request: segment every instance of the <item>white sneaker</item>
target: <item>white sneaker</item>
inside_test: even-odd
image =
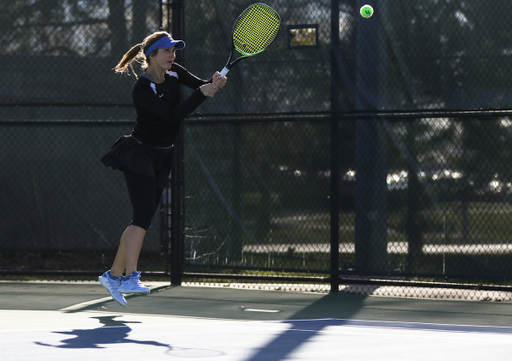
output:
[[[150,289],[142,284],[139,280],[141,276],[140,273],[134,271],[132,274],[127,277],[124,277],[118,290],[121,293],[144,294],[150,294]]]
[[[99,281],[107,290],[111,295],[114,300],[122,306],[127,306],[127,302],[124,297],[119,291],[119,288],[121,284],[122,278],[114,279],[111,278],[110,271],[106,271],[103,275],[99,277]]]

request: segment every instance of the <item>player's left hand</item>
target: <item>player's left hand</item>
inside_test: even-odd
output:
[[[212,80],[213,78],[213,84],[217,86],[219,89],[225,86],[227,82],[227,77],[222,77],[220,73],[218,71],[213,75]]]
[[[201,86],[199,88],[203,94],[204,95],[208,97],[214,97],[215,95],[219,90],[219,89],[215,84],[211,84],[209,83]]]

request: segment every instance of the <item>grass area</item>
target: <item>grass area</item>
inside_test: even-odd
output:
[[[262,254],[247,252],[236,265],[265,268],[279,268],[313,270],[328,270],[330,266],[330,257],[328,249],[324,246],[330,244],[330,223],[329,214],[318,212],[289,212],[291,213],[273,217],[266,236],[258,239],[261,245],[286,245],[281,252],[269,247],[269,252]],[[512,208],[506,203],[469,203],[465,209],[463,203],[445,203],[435,209],[418,212],[415,231],[422,235],[424,244],[470,245],[503,244],[512,243]],[[511,272],[512,256],[508,254],[485,254],[479,255],[465,254],[445,255],[441,254],[433,255],[383,254],[386,271],[391,274],[412,273],[445,276],[455,275],[473,277],[478,274],[484,277],[494,278],[507,277]],[[387,220],[388,228],[386,242],[409,242],[406,232],[407,208],[399,211],[389,212]],[[355,212],[340,213],[340,243],[355,244]],[[342,270],[355,269],[355,254],[342,254],[340,256],[340,266]],[[306,252],[297,252],[295,245],[306,245]],[[258,224],[250,224],[249,230],[257,230]],[[251,245],[253,241],[246,237],[243,244]]]
[[[437,244],[483,244],[512,243],[512,207],[507,203],[480,203],[472,202],[465,205],[459,202],[442,204],[438,209],[422,211],[418,216],[416,224],[427,239],[424,243]],[[406,215],[404,211],[391,213],[388,219],[388,227],[404,237],[395,237],[393,241],[407,241],[405,236],[406,222]]]
[[[423,235],[425,244],[479,244],[512,243],[512,207],[507,203],[469,203],[466,210],[461,202],[444,203],[435,209],[423,210],[417,214],[414,226],[416,231]],[[329,214],[320,212],[303,212],[299,212],[277,215],[272,215],[271,221],[262,226],[265,220],[254,223],[247,228],[254,234],[262,234],[261,230],[266,227],[267,231],[257,240],[263,244],[321,244],[330,243],[330,221]],[[397,210],[393,210],[388,213],[388,242],[407,242],[407,208]],[[355,238],[355,227],[356,221],[355,212],[340,213],[340,243],[353,243]],[[248,238],[243,242],[252,242]]]
[[[330,221],[328,212],[299,211],[271,216],[270,221],[263,219],[267,226],[261,227],[262,220],[248,221],[245,225],[254,238],[249,238],[246,233],[240,232],[242,239],[233,239],[229,233],[222,237],[216,237],[217,227],[211,226],[196,249],[200,257],[194,262],[204,271],[204,266],[212,265],[218,267],[215,273],[224,267],[229,274],[235,268],[247,268],[247,274],[258,274],[268,269],[302,270],[308,274],[313,271],[329,272],[330,268]],[[469,203],[466,210],[461,203],[445,203],[436,209],[418,212],[418,226],[424,238],[424,244],[507,244],[512,243],[512,208],[506,203]],[[419,255],[415,258],[405,254],[384,254],[385,270],[391,274],[410,273],[444,275],[455,275],[471,277],[478,275],[491,278],[512,277],[512,254],[457,255]],[[98,252],[89,254],[71,253],[37,254],[23,253],[0,254],[0,269],[26,271],[36,270],[105,271],[112,263],[114,255]],[[406,227],[407,209],[389,213],[387,221],[388,227],[387,242],[407,242]],[[344,244],[355,244],[355,212],[340,213],[340,242]],[[166,270],[164,255],[142,255],[139,263],[141,272],[161,272]],[[242,245],[252,245],[255,238],[261,245],[287,245],[282,252],[270,251],[266,253],[242,252]],[[340,258],[340,269],[349,272],[355,268],[355,254],[341,253]],[[296,245],[307,245],[305,250],[298,251]],[[229,247],[239,247],[238,252]]]

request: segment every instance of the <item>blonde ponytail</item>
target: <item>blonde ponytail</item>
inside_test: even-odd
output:
[[[143,42],[134,46],[125,54],[121,60],[114,69],[115,73],[129,74],[130,69],[137,79],[138,77],[133,66],[133,61],[138,62],[141,66],[143,70],[146,69],[149,64],[149,59],[145,56],[144,52],[153,44],[161,38],[165,36],[170,36],[168,32],[163,31],[159,31],[152,34],[146,37]]]
[[[144,61],[145,57],[141,51],[143,48],[143,44],[137,44],[130,49],[123,57],[119,63],[118,63],[114,69],[116,73],[129,74],[129,68],[137,78],[137,75],[134,69],[133,64],[134,61],[141,63]]]

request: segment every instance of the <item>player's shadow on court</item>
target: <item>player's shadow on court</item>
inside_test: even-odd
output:
[[[290,354],[319,334],[325,327],[334,326],[345,325],[350,323],[349,319],[361,309],[364,300],[367,296],[361,296],[349,295],[341,293],[332,293],[327,295],[293,315],[290,319],[282,322],[290,325],[290,328],[278,335],[266,345],[262,347],[252,356],[244,361],[277,361],[287,359]]]
[[[92,329],[79,329],[63,332],[54,332],[54,333],[72,336],[72,337],[62,340],[60,345],[52,345],[39,342],[34,343],[43,346],[47,346],[59,348],[84,349],[92,349],[105,348],[111,344],[118,344],[127,343],[163,347],[170,349],[170,345],[152,341],[140,341],[128,338],[128,335],[132,329],[126,324],[133,323],[140,323],[142,322],[122,321],[115,320],[116,316],[106,316],[102,317],[91,317],[99,320],[103,327]]]

